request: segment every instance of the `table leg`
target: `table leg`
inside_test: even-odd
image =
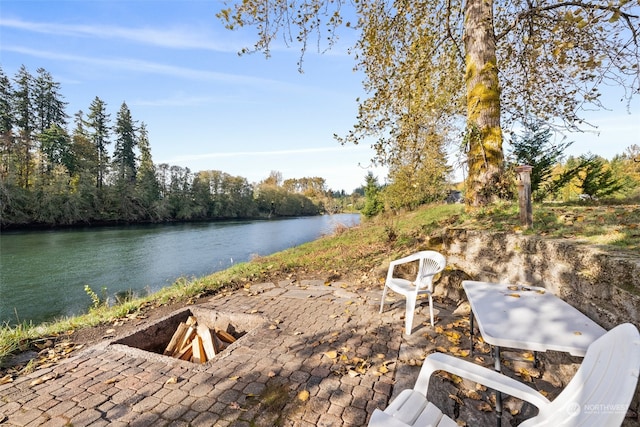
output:
[[[502,407],[502,399],[501,392],[495,389],[496,397],[496,407],[497,427],[501,427]],[[500,351],[500,347],[495,345],[494,350],[494,368],[497,372],[501,372]]]

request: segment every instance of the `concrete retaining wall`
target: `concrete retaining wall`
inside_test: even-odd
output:
[[[606,329],[610,329],[619,323],[630,322],[640,328],[640,255],[607,252],[595,246],[567,240],[544,239],[539,237],[458,229],[446,229],[442,236],[442,250],[447,256],[448,270],[459,270],[472,279],[477,280],[540,286],[544,287],[583,312]]]

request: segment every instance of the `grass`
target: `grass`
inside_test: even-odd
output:
[[[439,236],[444,228],[450,227],[545,236],[549,238],[573,238],[611,250],[636,251],[640,248],[640,206],[620,204],[612,205],[534,205],[534,228],[526,230],[520,227],[517,204],[502,203],[488,207],[473,213],[466,213],[462,205],[439,205],[425,206],[416,211],[392,215],[386,214],[350,229],[339,227],[335,234],[265,257],[259,257],[206,277],[190,280],[182,279],[156,293],[111,307],[97,306],[84,315],[63,319],[49,324],[35,325],[25,323],[15,326],[6,325],[0,328],[0,363],[11,354],[28,349],[33,342],[44,337],[55,337],[67,335],[74,330],[108,323],[164,304],[179,303],[189,304],[198,298],[224,290],[238,289],[251,282],[264,281],[300,274],[315,275],[330,280],[351,276],[358,278],[367,276],[374,281],[373,272],[385,262],[431,245],[430,239]]]
[[[566,238],[577,239],[589,244],[600,245],[609,250],[637,251],[640,247],[640,206],[636,204],[616,204],[602,205],[580,204],[548,204],[534,205],[533,229],[523,230],[518,222],[518,205],[510,204],[492,206],[472,216],[467,216],[461,226],[492,231],[513,232],[521,232],[525,234],[534,234],[550,238]]]

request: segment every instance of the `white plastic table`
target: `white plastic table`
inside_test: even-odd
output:
[[[464,281],[463,286],[472,310],[471,321],[475,318],[479,330],[485,342],[497,347],[504,347],[535,351],[553,351],[567,352],[575,356],[584,356],[589,345],[607,331],[572,306],[543,288],[526,286],[473,281]]]
[[[484,341],[494,346],[494,369],[500,372],[500,347],[530,350],[536,352],[551,350],[570,353],[575,356],[584,356],[589,345],[607,331],[578,310],[553,294],[540,287],[472,281],[463,281],[462,284],[471,307],[470,321],[471,325],[471,355],[473,351],[474,317]],[[496,393],[496,405],[497,425],[501,426],[502,402],[501,393]],[[537,364],[537,355],[533,362]]]

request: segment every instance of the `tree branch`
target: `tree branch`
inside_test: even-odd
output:
[[[638,37],[637,30],[632,23],[632,19],[638,19],[640,16],[624,12],[621,7],[588,3],[580,1],[565,1],[554,4],[545,6],[533,7],[517,15],[511,25],[507,26],[504,31],[497,35],[496,38],[498,40],[504,37],[515,28],[517,27],[520,21],[530,16],[534,16],[542,12],[548,11],[565,7],[575,7],[587,10],[591,10],[610,11],[614,13],[618,13],[625,21],[633,36],[634,43],[638,45]]]

